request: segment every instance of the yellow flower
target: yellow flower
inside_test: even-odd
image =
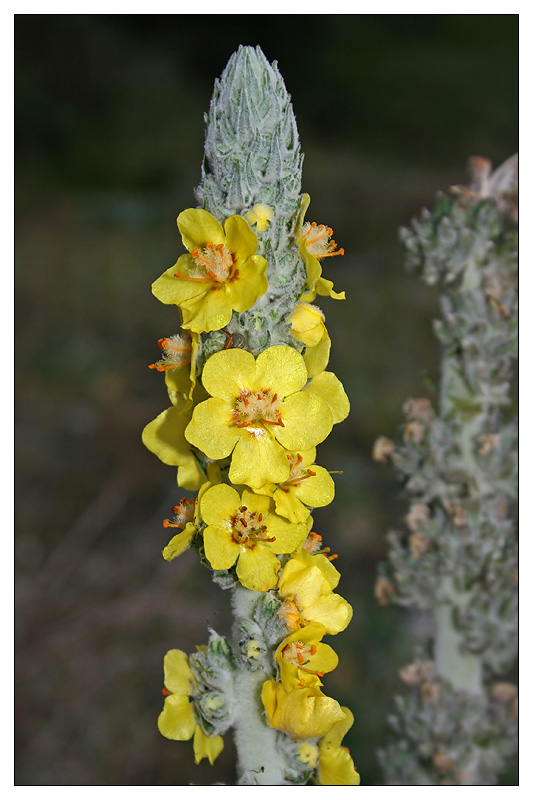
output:
[[[304,764],[312,768],[316,767],[319,757],[319,751],[317,746],[309,742],[303,742],[297,749],[297,754],[300,761]]]
[[[335,299],[345,299],[345,292],[338,293],[333,290],[333,282],[322,277],[322,269],[319,259],[345,254],[343,249],[336,250],[337,245],[331,238],[333,232],[331,228],[313,223],[306,222],[302,224],[303,218],[310,202],[309,194],[304,194],[300,211],[300,219],[296,229],[300,241],[299,252],[306,266],[307,274],[307,282],[309,290],[302,295],[302,301],[312,303],[317,295],[329,296]]]
[[[197,765],[202,758],[207,757],[212,764],[223,748],[223,740],[221,736],[207,737],[203,732],[197,722],[194,704],[191,700],[197,693],[197,689],[187,656],[183,651],[175,649],[166,653],[164,661],[164,708],[158,718],[158,729],[163,736],[172,740],[185,741],[194,737],[193,746]]]
[[[233,310],[240,312],[250,309],[259,297],[265,293],[268,287],[266,276],[267,261],[257,253],[257,238],[244,217],[233,215],[227,218],[223,227],[213,216],[203,209],[188,209],[180,214],[177,221],[184,245],[188,251],[152,285],[153,294],[163,303],[178,305],[182,314],[182,327],[198,333],[221,329],[227,325],[231,318]]]
[[[225,484],[210,487],[202,497],[200,505],[201,517],[207,525],[203,533],[205,554],[214,570],[228,570],[237,562],[236,573],[243,586],[254,591],[266,591],[276,585],[280,562],[276,555],[290,552],[306,538],[306,525],[294,525],[273,512],[271,499],[265,496],[256,495],[248,490],[244,490],[241,497],[235,489]]]
[[[272,208],[262,203],[260,203],[255,205],[251,210],[246,213],[246,218],[250,225],[256,225],[257,232],[262,232],[268,228],[270,224],[270,220],[274,217],[274,212]]]
[[[163,557],[169,562],[190,548],[193,540],[197,533],[200,522],[200,516],[199,509],[202,496],[214,483],[220,483],[220,471],[218,466],[209,464],[208,469],[208,479],[200,488],[196,499],[192,498],[188,499],[183,498],[178,505],[174,506],[172,510],[174,515],[171,523],[167,518],[163,523],[164,527],[183,529],[181,533],[176,534],[162,551]]]
[[[178,467],[177,481],[179,486],[188,490],[197,490],[207,479],[200,467],[184,434],[191,416],[191,412],[182,414],[176,407],[172,406],[160,414],[143,429],[142,440],[145,446],[159,458],[165,464]]]
[[[350,405],[348,397],[341,382],[333,372],[324,371],[328,363],[331,343],[329,336],[320,341],[316,346],[306,349],[303,356],[310,380],[305,387],[305,391],[310,391],[318,395],[328,403],[331,411],[334,425],[340,423],[349,415]]]
[[[197,490],[207,479],[190,445],[185,438],[184,432],[191,418],[193,404],[204,400],[207,396],[202,386],[196,384],[196,377],[191,379],[196,358],[198,342],[198,337],[193,334],[191,346],[191,369],[178,368],[165,370],[165,379],[172,406],[164,411],[145,427],[142,433],[142,440],[145,446],[165,464],[178,467],[177,482],[180,487],[189,490]]]
[[[282,685],[271,679],[264,682],[261,696],[266,712],[268,726],[284,732],[295,739],[320,737],[325,735],[333,726],[337,722],[345,718],[345,714],[337,701],[324,695],[317,686],[298,687],[286,693]]]
[[[335,724],[319,743],[319,761],[316,778],[316,784],[329,786],[340,785],[360,785],[360,777],[347,748],[341,747],[341,741],[353,724],[354,719],[350,710],[342,706],[342,711],[346,714],[345,718]]]
[[[288,321],[291,326],[291,330],[293,335],[297,340],[302,342],[308,347],[314,347],[323,339],[329,337],[324,323],[325,317],[321,309],[314,305],[308,303],[298,302]]]
[[[311,622],[321,623],[329,634],[336,634],[344,630],[352,618],[353,610],[349,603],[339,595],[333,592],[339,582],[340,574],[330,561],[322,554],[311,555],[301,548],[286,564],[281,574],[278,589],[280,596],[284,601],[279,613],[290,629],[295,631]]]
[[[290,468],[290,472],[287,480],[280,484],[268,484],[257,491],[262,494],[267,494],[274,499],[277,513],[295,523],[302,523],[306,521],[311,513],[307,506],[312,508],[325,506],[332,502],[335,492],[335,485],[328,471],[314,463],[316,447],[302,452],[294,452],[286,453]]]
[[[284,690],[288,692],[297,687],[322,685],[319,678],[336,668],[338,664],[338,657],[331,647],[320,641],[327,632],[325,627],[319,623],[312,622],[303,628],[291,634],[281,642],[275,654],[275,658],[279,665],[281,681]]]
[[[150,369],[155,369],[159,372],[164,372],[169,397],[173,405],[184,410],[192,405],[192,395],[196,385],[196,366],[198,351],[198,334],[187,332],[183,334],[178,334],[158,340],[158,344],[163,352],[163,357],[157,362],[150,365]]]
[[[328,402],[314,392],[301,391],[307,382],[307,370],[302,356],[294,349],[285,345],[276,345],[260,353],[256,360],[248,351],[233,349],[217,352],[208,359],[203,370],[202,383],[211,397],[195,407],[191,420],[185,432],[186,439],[210,458],[216,460],[232,456],[228,479],[234,484],[245,484],[257,490],[268,483],[282,483],[290,477],[290,466],[285,451],[306,450],[323,441],[332,429],[332,415]]]

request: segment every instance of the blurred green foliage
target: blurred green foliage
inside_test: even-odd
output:
[[[162,379],[146,368],[157,356],[157,338],[177,332],[177,313],[152,298],[149,285],[182,252],[174,218],[193,204],[203,150],[203,113],[208,109],[213,84],[238,44],[260,45],[268,59],[277,61],[292,97],[305,155],[303,189],[311,194],[310,218],[331,225],[346,255],[329,265],[328,276],[348,297],[345,303],[322,302],[333,343],[331,366],[345,384],[352,403],[351,415],[319,449],[319,464],[339,471],[336,502],[315,514],[315,526],[339,556],[340,591],[354,606],[354,622],[333,643],[342,660],[324,688],[353,711],[356,721],[347,741],[366,786],[381,783],[374,750],[385,742],[398,668],[411,659],[410,636],[424,636],[426,620],[374,602],[375,564],[384,556],[386,529],[399,524],[406,509],[392,471],[371,461],[372,444],[379,434],[393,436],[405,397],[426,395],[438,375],[438,349],[430,328],[437,309],[435,293],[404,271],[396,230],[434,198],[435,191],[466,181],[465,162],[470,155],[484,155],[497,164],[517,149],[517,15],[177,15],[15,15],[16,147],[16,565],[17,785],[184,785],[234,781],[232,741],[214,766],[194,766],[191,744],[169,742],[157,733],[156,718],[162,706],[162,659],[169,647],[190,651],[206,640],[206,622],[224,633],[229,623],[226,598],[190,553],[169,565],[158,555],[168,538],[161,524],[183,492],[175,488],[173,472],[141,447],[140,429],[168,404]],[[514,767],[501,782],[516,784]]]

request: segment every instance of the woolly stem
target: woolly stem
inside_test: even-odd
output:
[[[250,670],[247,664],[236,676],[235,694],[237,699],[237,713],[233,727],[237,756],[237,785],[286,785],[285,774],[287,763],[283,753],[277,746],[278,733],[267,725],[261,700],[261,692],[264,681],[271,677],[264,669]],[[234,637],[237,651],[241,623],[249,621],[252,617],[254,606],[261,594],[237,585],[233,591]]]

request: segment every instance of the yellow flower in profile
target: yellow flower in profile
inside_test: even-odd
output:
[[[279,484],[269,483],[257,491],[262,494],[266,494],[272,497],[275,503],[277,513],[295,523],[304,523],[310,515],[310,510],[307,506],[312,508],[325,506],[332,502],[335,492],[335,485],[328,471],[324,468],[314,464],[316,447],[302,452],[291,452],[287,453],[290,470],[287,480]]]
[[[178,486],[187,490],[197,490],[208,479],[201,467],[198,460],[184,434],[185,429],[191,418],[193,404],[204,400],[207,396],[202,386],[196,383],[196,377],[191,378],[196,360],[198,343],[198,337],[192,334],[190,350],[191,366],[185,366],[164,370],[168,394],[173,405],[161,413],[145,427],[142,433],[142,440],[145,446],[165,464],[178,467],[177,478]]]
[[[255,224],[257,232],[263,232],[269,227],[270,222],[274,215],[273,209],[265,204],[261,203],[258,203],[249,211],[245,215],[247,220],[251,226]]]
[[[344,630],[350,622],[353,612],[351,605],[334,591],[340,579],[340,573],[324,554],[310,554],[301,548],[285,565],[280,577],[278,591],[283,603],[279,613],[289,629],[295,631],[312,622],[317,622],[323,625],[329,634],[336,634]]]
[[[285,733],[295,739],[321,737],[328,733],[335,724],[345,718],[345,714],[337,701],[323,694],[318,686],[312,686],[298,687],[286,692],[281,684],[272,679],[266,681],[263,685],[261,697],[266,712],[268,725]]]
[[[345,718],[335,724],[319,743],[319,761],[316,776],[316,784],[325,786],[346,785],[360,785],[360,776],[356,768],[347,748],[341,747],[342,739],[353,724],[354,720],[353,715],[348,708],[342,706],[342,711],[346,714]]]
[[[173,515],[172,523],[168,518],[163,523],[164,527],[182,529],[182,531],[174,536],[163,550],[162,554],[165,560],[170,561],[177,557],[190,548],[201,521],[199,509],[202,496],[214,483],[220,483],[220,470],[217,465],[211,464],[208,467],[208,480],[200,488],[196,499],[192,498],[188,499],[184,498],[172,509]]]
[[[302,342],[308,347],[315,347],[320,341],[328,336],[327,330],[324,323],[325,317],[321,309],[314,305],[308,303],[298,302],[288,320],[291,327],[292,334],[298,341]]]
[[[184,245],[188,251],[152,285],[153,294],[163,303],[178,305],[182,315],[182,327],[198,333],[219,330],[227,325],[234,311],[242,312],[251,308],[268,287],[266,276],[267,261],[257,253],[257,238],[244,217],[233,215],[227,218],[223,226],[209,213],[202,209],[187,209],[180,214],[177,221]]]
[[[256,359],[250,352],[238,349],[222,350],[211,356],[205,364],[202,376],[203,385],[211,397],[195,407],[191,421],[185,431],[186,440],[212,459],[217,460],[231,456],[229,479],[234,485],[245,484],[257,490],[268,483],[284,483],[291,473],[286,451],[306,450],[323,441],[332,430],[332,416],[329,404],[316,393],[302,390],[307,380],[307,371],[303,357],[293,348],[285,345],[276,345],[261,352]]]
[[[194,737],[193,744],[195,755],[195,761],[198,765],[202,758],[207,757],[212,765],[223,748],[223,740],[221,736],[208,737],[203,732],[197,721],[194,703],[190,701],[199,693],[189,663],[188,657],[183,651],[175,649],[167,652],[164,659],[164,688],[163,693],[165,697],[163,710],[158,717],[158,728],[161,734],[167,738],[180,741],[187,741]]]
[[[163,353],[163,357],[158,361],[150,365],[150,369],[155,369],[159,372],[164,372],[169,397],[173,405],[184,411],[192,405],[192,395],[196,385],[196,367],[199,338],[197,333],[185,332],[185,334],[176,334],[170,337],[162,338],[157,342]]]
[[[303,218],[310,202],[309,194],[304,194],[300,211],[299,220],[296,227],[296,234],[300,242],[299,249],[300,254],[306,266],[308,290],[302,295],[301,300],[305,302],[312,303],[317,295],[329,296],[335,299],[345,299],[345,292],[338,293],[333,290],[333,282],[322,277],[321,259],[344,254],[343,248],[336,250],[337,245],[331,238],[333,233],[332,229],[326,226],[307,222],[303,223]]]
[[[338,424],[348,417],[350,409],[350,402],[341,382],[333,372],[326,371],[329,358],[331,343],[329,336],[320,341],[316,346],[306,349],[303,356],[310,380],[305,387],[305,391],[311,391],[323,398],[328,404],[331,410],[334,424]]]
[[[284,690],[288,692],[297,687],[321,685],[320,678],[326,673],[335,669],[338,664],[338,656],[331,647],[321,641],[326,632],[326,628],[319,623],[313,622],[303,628],[291,634],[282,641],[275,653],[275,658],[279,666],[281,682]]]
[[[255,494],[248,490],[244,490],[241,497],[235,489],[224,483],[210,488],[204,493],[200,503],[200,515],[207,526],[203,533],[205,554],[214,570],[228,570],[236,563],[236,573],[242,585],[251,590],[264,592],[272,588],[277,582],[277,575],[281,565],[276,555],[291,552],[306,538],[307,529],[305,525],[295,525],[280,517],[274,512],[272,502],[269,497]]]

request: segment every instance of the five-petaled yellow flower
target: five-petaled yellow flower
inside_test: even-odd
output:
[[[266,712],[268,726],[284,732],[295,739],[321,737],[330,731],[334,724],[344,719],[346,715],[337,701],[323,694],[318,686],[297,687],[287,692],[281,684],[272,679],[266,681],[263,685],[261,698]]]
[[[303,218],[310,202],[309,194],[303,194],[299,215],[299,219],[296,226],[296,234],[299,241],[299,252],[306,266],[308,290],[302,295],[301,300],[307,303],[312,303],[318,294],[324,296],[329,296],[335,299],[345,299],[345,292],[337,292],[333,290],[333,282],[322,277],[321,259],[344,254],[343,248],[336,249],[337,245],[331,238],[333,233],[332,229],[322,224],[303,222]]]
[[[167,652],[164,659],[164,688],[163,692],[165,699],[163,710],[158,718],[158,727],[161,734],[167,738],[180,741],[186,741],[192,738],[196,765],[206,756],[212,765],[222,750],[224,745],[222,737],[218,735],[210,737],[205,734],[197,721],[194,704],[190,699],[199,693],[185,652],[175,649]]]
[[[326,628],[319,623],[313,622],[286,637],[277,648],[275,658],[279,665],[282,686],[287,692],[297,687],[321,685],[320,677],[336,668],[338,664],[338,656],[331,647],[321,641],[326,632]]]
[[[277,575],[281,565],[276,555],[294,551],[306,537],[307,529],[305,525],[296,525],[276,515],[270,497],[258,495],[245,489],[241,497],[235,489],[225,484],[219,484],[208,489],[200,500],[200,514],[207,526],[204,531],[204,546],[206,556],[214,570],[227,570],[236,563],[236,573],[242,585],[251,590],[264,592],[272,588],[277,582]]]
[[[304,343],[308,347],[314,347],[323,339],[327,338],[328,334],[325,325],[325,317],[321,309],[314,305],[308,303],[298,302],[288,320],[293,336],[299,341]]]
[[[266,276],[267,262],[263,256],[257,254],[257,237],[244,217],[234,214],[225,220],[224,227],[208,212],[202,209],[187,209],[180,214],[177,221],[184,245],[188,251],[152,285],[153,294],[163,303],[178,305],[182,315],[182,327],[197,333],[219,330],[227,325],[234,311],[243,312],[251,308],[269,287]]]
[[[284,601],[280,609],[280,615],[290,630],[294,631],[312,622],[317,622],[323,625],[329,634],[336,634],[344,630],[352,618],[353,610],[349,603],[334,591],[340,579],[340,573],[324,554],[310,554],[301,548],[285,565],[281,574],[278,589],[280,596]]]
[[[348,730],[352,727],[354,720],[353,714],[346,706],[340,708],[346,714],[345,719],[338,721],[318,744],[319,760],[316,777],[316,784],[329,786],[340,785],[360,785],[360,776],[347,748],[341,746],[341,742]]]
[[[311,508],[327,506],[334,499],[335,485],[328,471],[324,468],[314,464],[316,448],[312,448],[301,452],[291,452],[287,453],[290,470],[287,480],[280,484],[271,483],[260,488],[258,493],[270,495],[274,499],[277,513],[295,523],[305,522],[309,518]]]
[[[205,364],[202,376],[203,387],[212,396],[195,407],[191,421],[185,431],[186,439],[210,458],[217,460],[232,456],[228,479],[234,484],[245,484],[257,490],[268,483],[282,483],[290,478],[290,469],[286,451],[308,450],[321,442],[330,434],[333,423],[330,404],[315,392],[303,391],[308,375],[303,357],[294,348],[284,345],[276,345],[265,350],[255,359],[250,352],[238,349],[223,350],[212,355]]]

